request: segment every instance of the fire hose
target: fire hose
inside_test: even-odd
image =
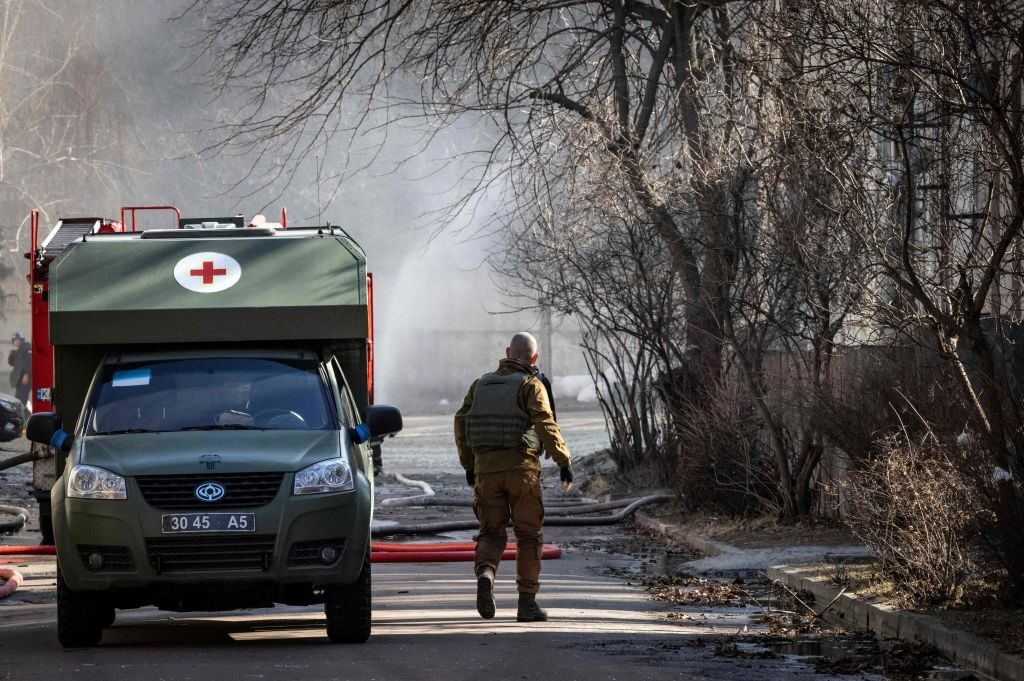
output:
[[[0,471],[2,471],[20,464],[31,462],[37,459],[46,458],[47,454],[45,452],[41,453],[34,451],[22,454],[0,461]]]
[[[402,506],[411,503],[414,505],[427,499],[434,497],[435,492],[431,486],[424,481],[410,479],[399,473],[394,473],[393,475],[397,482],[406,486],[417,487],[421,489],[424,493],[418,495],[382,500],[381,506]]]
[[[435,544],[404,544],[373,542],[371,546],[371,562],[377,563],[422,562],[472,562],[475,558],[475,544],[471,542],[455,542]],[[546,543],[542,548],[542,560],[561,558],[561,548]],[[517,553],[515,544],[508,543],[502,556],[502,560],[514,560]]]
[[[0,545],[0,556],[7,555],[55,555],[56,551],[54,546],[50,545],[16,546],[14,545]]]
[[[545,519],[545,526],[599,526],[616,524],[623,521],[644,505],[670,501],[674,496],[667,494],[655,494],[627,501],[628,505],[617,513],[598,517],[556,517]],[[480,526],[477,520],[456,520],[417,524],[399,524],[374,528],[371,532],[374,537],[396,535],[419,534],[431,534],[445,532],[476,529]],[[593,505],[584,505],[570,510],[576,514],[594,512]],[[613,504],[618,502],[607,502]]]
[[[473,499],[448,499],[437,497],[432,487],[424,481],[408,478],[400,473],[393,473],[395,480],[401,484],[422,489],[424,493],[422,494],[404,497],[396,497],[382,500],[380,506],[389,508],[415,506],[427,507],[432,506],[461,506],[472,507]],[[546,501],[545,506],[570,506],[584,504],[597,504],[599,500],[580,497],[578,498],[559,499]]]
[[[633,498],[605,502],[589,499],[584,499],[580,501],[556,501],[544,500],[545,516],[576,515],[587,514],[601,511],[618,509],[626,507],[638,499]],[[436,497],[407,502],[400,505],[404,507],[412,506],[419,507],[473,507],[473,499],[447,499]],[[403,499],[415,499],[410,496]],[[395,505],[389,505],[392,509]]]
[[[380,563],[401,562],[450,562],[472,560],[476,545],[472,542],[454,542],[423,544],[408,544],[381,542],[371,542],[371,561]],[[56,555],[56,549],[52,546],[0,546],[0,555]],[[542,559],[554,559],[561,557],[561,549],[552,545],[544,545],[542,551]],[[514,559],[516,554],[516,544],[508,543],[503,554],[503,559]]]
[[[23,576],[19,572],[10,569],[0,568],[0,578],[7,580],[2,584],[0,584],[0,599],[6,598],[15,592],[23,580]]]
[[[29,514],[28,510],[20,507],[0,504],[0,513],[4,513],[13,515],[14,519],[0,520],[0,533],[10,533],[17,532],[28,522]]]
[[[436,496],[416,495],[415,496],[391,498],[382,500],[381,506],[389,508],[406,507],[433,507],[437,506],[472,507],[474,503],[473,499],[463,498],[445,498]],[[602,502],[596,499],[580,497],[580,498],[545,500],[545,508],[573,507],[588,504],[597,504]]]
[[[20,507],[0,504],[0,513],[12,514],[15,518],[0,521],[0,534],[17,532],[27,523],[29,515],[27,510]],[[0,472],[21,464],[28,463],[47,456],[47,452],[30,451],[30,452],[22,454],[0,461]]]
[[[644,505],[667,502],[673,498],[670,494],[655,494],[638,498],[599,503],[568,502],[565,506],[548,510],[551,517],[544,522],[550,526],[596,526],[616,524],[623,521]],[[379,563],[473,561],[475,546],[474,542],[456,542],[413,544],[382,542],[371,542],[371,561]],[[478,529],[477,520],[457,520],[418,524],[394,525],[371,529],[372,536],[406,535]],[[433,498],[433,490],[426,484],[396,476],[401,482],[429,490],[429,494],[422,495],[417,505],[432,506],[469,506],[473,501],[462,499],[445,500]],[[56,555],[55,546],[0,546],[0,555]],[[7,570],[12,573],[11,577],[0,571],[0,577],[7,577],[7,582],[0,587],[0,599],[14,592],[21,580],[21,575]],[[545,544],[542,548],[542,559],[555,559],[561,557],[561,550],[556,546]],[[622,508],[618,513],[598,517],[559,517],[585,514]],[[516,557],[516,544],[508,543],[502,558],[510,561]]]
[[[383,542],[371,542],[371,563],[411,563],[473,561],[475,557],[475,544],[471,542],[457,542],[410,544]],[[595,526],[615,524],[626,519],[642,506],[672,500],[672,494],[656,494],[644,497],[597,504],[586,504],[571,508],[560,509],[566,514],[579,514],[618,508],[626,504],[618,513],[597,517],[555,517],[547,519],[545,524],[552,526]],[[474,520],[448,521],[410,525],[396,525],[373,529],[372,536],[431,533],[476,529],[479,523]],[[55,555],[56,551],[54,546],[0,546],[0,555]],[[16,571],[0,569],[0,576],[8,579],[0,588],[0,599],[8,596],[15,591],[23,578]],[[545,544],[542,548],[542,559],[558,559],[562,551],[556,546]],[[516,555],[516,546],[509,542],[502,556],[503,560],[513,560]]]
[[[381,542],[371,542],[371,563],[472,562],[475,558],[475,544],[471,542],[457,542],[422,544],[405,544]],[[0,555],[55,555],[56,551],[54,546],[0,546]],[[0,568],[0,578],[5,578],[6,582],[0,585],[0,599],[6,598],[15,592],[24,579],[18,571]],[[561,557],[561,549],[556,546],[545,544],[542,548],[542,560],[555,559]],[[515,544],[509,542],[502,556],[502,560],[514,560],[517,553]]]

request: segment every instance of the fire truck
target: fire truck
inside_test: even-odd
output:
[[[172,206],[122,207],[120,219],[64,218],[41,240],[38,213],[32,213],[29,281],[32,295],[33,412],[25,432],[39,455],[33,475],[46,539],[58,546],[58,637],[65,646],[95,646],[120,609],[153,605],[169,611],[220,610],[287,604],[324,603],[329,638],[336,642],[362,642],[370,635],[369,541],[376,453],[382,440],[401,430],[401,416],[395,407],[373,404],[373,326],[372,277],[367,273],[363,251],[347,232],[335,226],[289,227],[283,210],[280,223],[240,217],[186,218]],[[140,229],[136,215],[146,211],[167,214],[168,227]]]

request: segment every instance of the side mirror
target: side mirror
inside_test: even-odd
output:
[[[388,405],[372,405],[367,408],[365,421],[369,428],[373,438],[381,438],[393,435],[401,431],[403,427],[402,417],[400,411],[395,407]]]
[[[70,451],[73,440],[73,436],[61,429],[62,419],[58,414],[51,412],[41,412],[30,415],[26,425],[26,437],[31,441],[55,447],[66,453]]]

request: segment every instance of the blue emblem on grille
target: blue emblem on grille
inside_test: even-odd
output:
[[[224,497],[225,491],[223,486],[214,482],[206,482],[197,486],[194,493],[197,498],[206,502],[212,502],[217,501]]]

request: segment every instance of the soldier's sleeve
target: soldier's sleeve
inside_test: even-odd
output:
[[[456,413],[454,419],[454,436],[460,462],[465,470],[472,470],[475,465],[475,459],[472,451],[466,442],[465,423],[465,418],[469,411],[472,405],[476,384],[475,380],[469,390],[460,409]]]
[[[568,466],[571,458],[568,448],[561,434],[560,429],[555,420],[543,385],[538,380],[530,380],[526,386],[526,407],[535,431],[546,451],[560,468]]]

